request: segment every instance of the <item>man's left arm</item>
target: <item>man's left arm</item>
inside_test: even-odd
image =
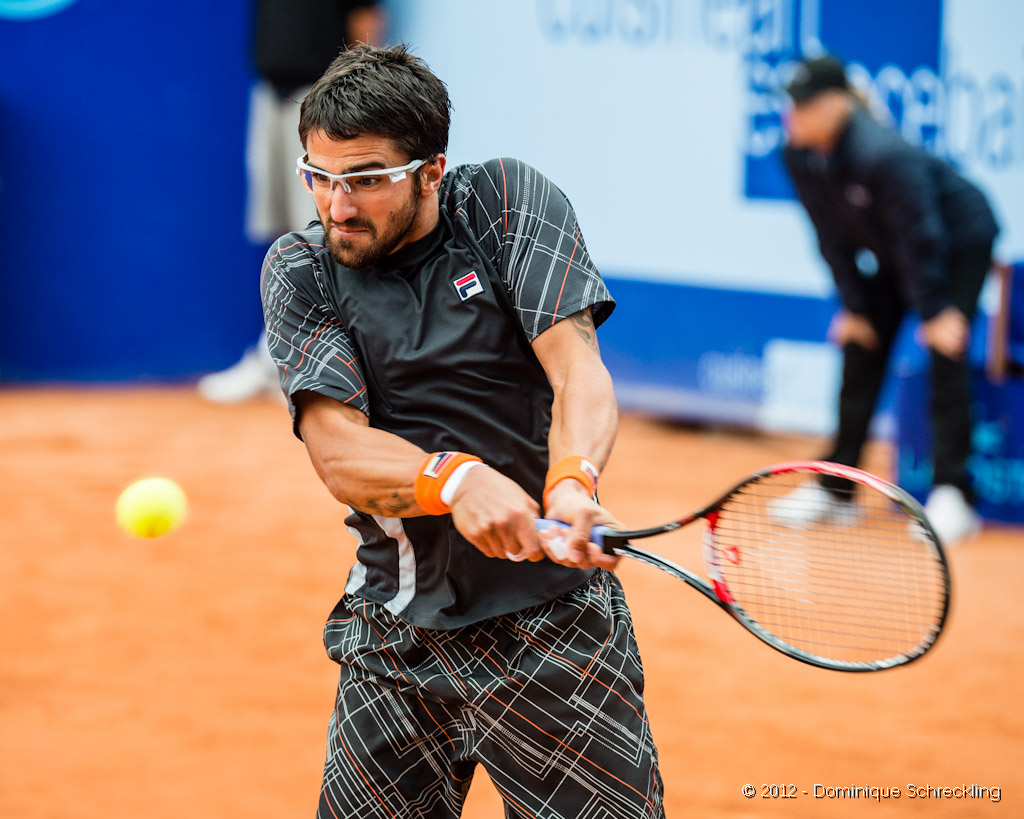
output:
[[[611,378],[601,359],[591,309],[586,308],[559,321],[536,337],[532,346],[553,388],[552,422],[548,440],[550,466],[573,456],[587,459],[599,469],[603,468],[610,454],[617,430],[618,414]],[[567,558],[561,559],[547,550],[549,557],[565,565],[587,568],[597,566],[612,569],[619,559],[606,555],[597,547],[588,545],[591,526],[602,524],[617,526],[617,521],[594,499],[588,486],[573,477],[566,477],[546,487],[544,516],[572,524],[572,533],[566,536]]]
[[[553,389],[552,422],[548,440],[549,470],[544,502],[546,516],[571,524],[573,529],[567,540],[568,558],[560,558],[547,547],[544,552],[558,563],[585,568],[596,566],[613,567],[618,560],[586,545],[593,524],[617,525],[613,517],[593,499],[594,484],[578,466],[584,459],[600,470],[609,456],[617,427],[617,410],[610,376],[600,358],[595,330],[612,312],[615,304],[588,252],[574,211],[565,194],[539,171],[515,158],[501,158],[470,167],[454,185],[455,216],[466,220],[497,269],[511,299],[519,321]],[[527,558],[534,560],[544,557],[537,549],[527,547]],[[552,484],[555,477],[576,473],[580,480],[567,477]],[[541,541],[546,546],[550,533],[542,533]]]

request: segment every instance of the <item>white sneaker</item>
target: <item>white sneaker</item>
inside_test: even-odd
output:
[[[945,484],[933,487],[924,506],[925,512],[943,547],[951,547],[965,539],[977,534],[981,527],[981,518],[969,504],[960,490],[952,485]]]
[[[237,403],[261,396],[280,395],[279,379],[276,366],[261,344],[247,351],[237,363],[222,371],[203,376],[197,383],[198,392],[206,400],[218,403]]]
[[[777,522],[790,528],[804,529],[818,523],[833,524],[847,524],[855,522],[859,517],[856,506],[852,501],[842,500],[833,493],[827,490],[815,479],[804,483],[785,495],[768,502],[769,511]]]

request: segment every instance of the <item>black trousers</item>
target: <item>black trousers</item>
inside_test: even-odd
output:
[[[874,326],[880,342],[878,348],[871,351],[853,343],[845,345],[837,430],[831,451],[825,454],[824,459],[851,466],[859,463],[897,333],[908,310],[908,306],[893,274],[883,268],[867,282],[869,297],[868,318]],[[930,413],[933,431],[934,485],[951,484],[961,489],[969,499],[972,495],[965,470],[971,444],[971,415],[970,370],[967,360],[954,360],[931,350],[931,388]],[[951,303],[972,320],[976,311],[979,294],[991,265],[991,243],[951,255],[947,263]],[[823,481],[828,489],[847,489],[846,482],[834,479]]]

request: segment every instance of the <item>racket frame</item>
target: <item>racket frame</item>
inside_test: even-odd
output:
[[[948,563],[940,541],[919,503],[903,489],[863,470],[830,462],[816,460],[784,462],[758,470],[739,482],[717,500],[695,513],[659,526],[634,530],[617,530],[606,527],[595,527],[594,540],[608,554],[628,557],[658,568],[683,581],[722,608],[756,637],[783,654],[813,666],[845,672],[872,672],[905,665],[921,657],[934,645],[942,631],[948,616],[952,587]],[[913,649],[885,659],[869,662],[836,660],[808,652],[779,638],[748,615],[732,596],[713,558],[715,531],[718,513],[731,497],[747,486],[768,477],[788,473],[837,476],[864,485],[882,494],[904,509],[912,520],[923,529],[944,580],[941,612],[931,629]],[[663,557],[635,546],[630,542],[677,530],[699,519],[706,520],[703,555],[710,583],[695,573]]]

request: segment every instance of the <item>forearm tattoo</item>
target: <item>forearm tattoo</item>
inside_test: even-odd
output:
[[[402,498],[400,493],[396,491],[388,498],[367,498],[360,502],[350,498],[343,501],[350,507],[359,511],[390,516],[398,516],[412,508],[413,504]]]
[[[589,310],[583,310],[572,315],[570,318],[573,327],[580,338],[590,347],[596,349],[597,345],[596,334],[592,317]]]

